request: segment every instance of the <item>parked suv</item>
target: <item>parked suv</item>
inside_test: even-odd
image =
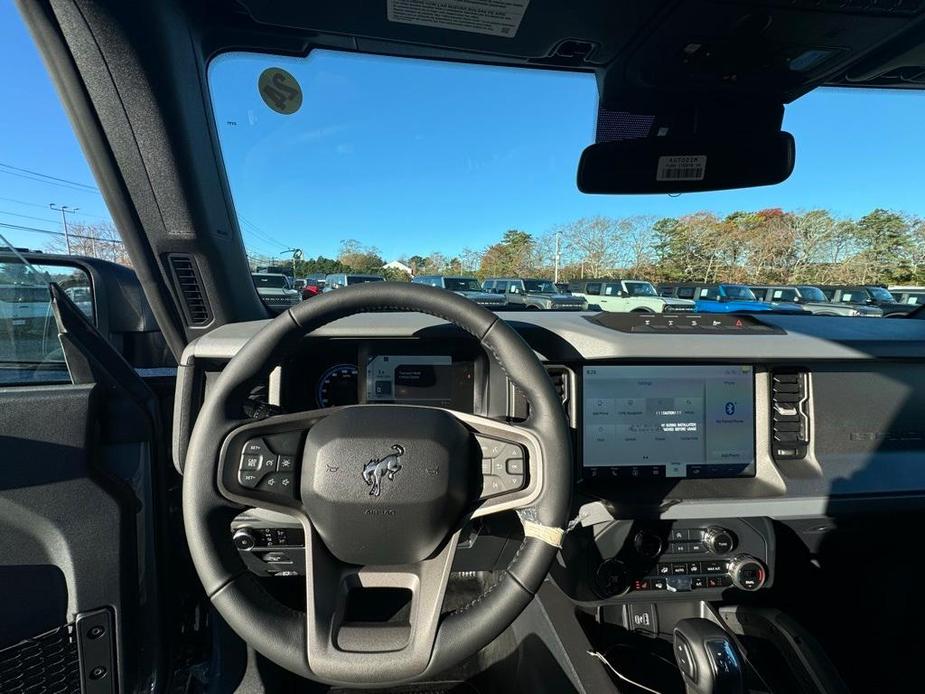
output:
[[[898,303],[912,305],[917,307],[925,305],[925,287],[919,286],[897,286],[888,288],[891,294]]]
[[[323,288],[323,292],[327,292],[342,287],[371,282],[381,282],[385,280],[382,276],[369,274],[347,273],[335,273],[333,274],[328,274],[325,279]]]
[[[777,309],[784,305],[796,305],[816,315],[880,317],[884,314],[880,309],[873,306],[854,306],[830,302],[818,287],[805,285],[750,286],[752,291],[759,300],[767,302]]]
[[[505,295],[507,304],[515,308],[555,310],[586,310],[588,304],[584,297],[563,293],[559,289],[552,281],[539,279],[499,278],[489,278],[482,283],[484,291],[495,294]]]
[[[694,300],[696,312],[705,313],[721,313],[744,312],[755,313],[775,310],[802,313],[802,308],[793,304],[791,308],[784,304],[778,308],[758,300],[747,286],[738,284],[680,283],[659,285],[659,294],[664,297],[674,297]]]
[[[915,305],[897,302],[893,295],[885,287],[878,285],[849,285],[844,286],[824,286],[820,287],[823,292],[829,300],[836,303],[849,304],[853,306],[876,306],[882,311],[884,317],[895,317],[905,315],[917,309]]]
[[[505,296],[490,292],[484,291],[476,278],[468,277],[433,275],[413,277],[412,283],[424,284],[445,289],[465,297],[478,304],[491,309],[497,309],[506,307],[507,303]]]
[[[276,273],[252,273],[252,277],[259,296],[266,307],[276,314],[281,313],[300,302],[301,298],[300,292],[292,288],[289,277],[285,275]]]
[[[654,286],[649,281],[616,279],[591,279],[571,282],[568,289],[575,295],[584,297],[590,305],[595,305],[604,311],[619,312],[663,313],[693,312],[696,308],[693,300],[659,296]]]

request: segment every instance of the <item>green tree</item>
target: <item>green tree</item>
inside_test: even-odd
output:
[[[354,272],[361,273],[378,273],[385,263],[378,248],[366,246],[354,239],[342,240],[338,258],[339,262]]]

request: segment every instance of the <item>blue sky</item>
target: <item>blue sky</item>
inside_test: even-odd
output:
[[[840,215],[860,215],[880,206],[925,216],[921,162],[925,147],[925,94],[821,90],[787,107],[785,126],[798,140],[795,175],[777,187],[680,196],[584,196],[575,188],[575,169],[581,150],[592,141],[597,93],[591,76],[428,63],[319,52],[306,60],[230,54],[218,58],[210,68],[210,81],[222,152],[248,248],[260,254],[276,254],[288,247],[301,247],[307,255],[335,255],[341,239],[353,238],[380,248],[386,258],[439,251],[450,255],[492,243],[508,228],[519,228],[538,235],[580,216],[647,214],[670,217],[704,209],[723,214],[738,209],[827,207]],[[95,184],[42,64],[11,2],[0,3],[0,73],[6,98],[0,113],[0,231],[15,244],[42,248],[51,237],[2,225],[19,225],[60,232],[60,216],[48,208],[49,202],[80,208],[79,219],[90,223],[108,217],[101,195],[83,186]],[[261,71],[270,66],[281,66],[297,77],[304,94],[301,110],[289,117],[272,112],[262,101],[256,86]],[[11,166],[82,184],[76,186],[17,171]]]

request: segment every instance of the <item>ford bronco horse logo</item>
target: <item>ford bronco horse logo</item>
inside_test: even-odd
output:
[[[401,445],[396,444],[391,447],[394,452],[379,459],[372,459],[364,465],[362,475],[364,480],[371,488],[369,495],[379,497],[381,490],[381,484],[383,477],[387,477],[390,481],[394,479],[395,474],[403,468],[398,459],[406,452]]]

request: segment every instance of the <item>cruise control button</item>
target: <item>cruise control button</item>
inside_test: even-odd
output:
[[[276,471],[277,463],[277,456],[270,454],[268,454],[263,456],[262,464],[260,470],[265,474],[271,473]]]
[[[261,477],[260,473],[249,471],[240,471],[238,479],[242,487],[249,488],[255,488],[259,482]]]
[[[268,454],[269,450],[266,446],[262,439],[253,439],[246,442],[243,449],[243,454],[248,455],[258,455]]]
[[[241,470],[256,471],[261,467],[261,457],[258,455],[243,455],[240,468]]]

